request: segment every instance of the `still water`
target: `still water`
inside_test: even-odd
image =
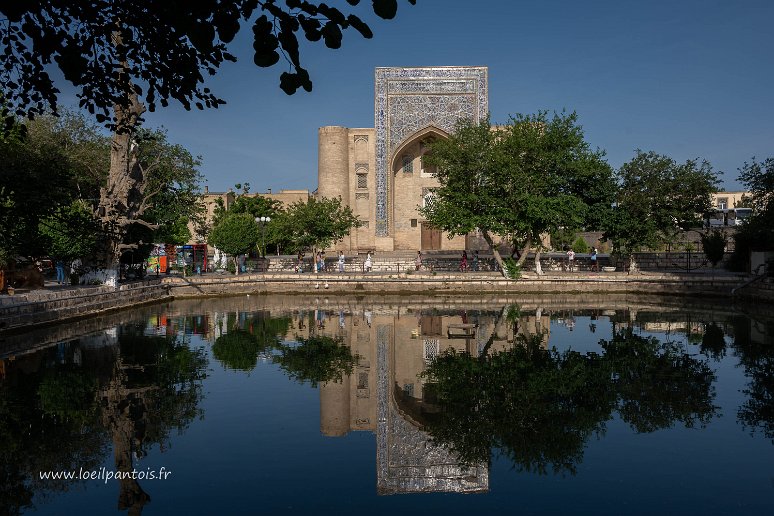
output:
[[[246,296],[162,304],[0,338],[0,513],[71,514],[420,514],[774,514],[774,318],[763,308],[665,298],[584,297],[500,299],[452,298],[319,298]]]

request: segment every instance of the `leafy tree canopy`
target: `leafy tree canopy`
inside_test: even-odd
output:
[[[601,150],[592,150],[586,141],[576,114],[538,112],[533,115],[516,115],[505,125],[492,128],[488,118],[477,124],[463,119],[449,138],[434,140],[426,157],[428,163],[436,166],[436,176],[440,184],[432,201],[420,210],[431,223],[453,236],[479,229],[498,260],[502,262],[494,246],[493,235],[526,242],[527,251],[534,242],[540,242],[540,234],[566,228],[596,227],[600,222],[602,213],[611,204],[614,188],[611,170]]]
[[[260,67],[271,67],[284,58],[291,68],[280,75],[280,86],[288,95],[301,88],[311,92],[312,84],[308,71],[301,65],[298,35],[302,33],[309,42],[323,41],[328,48],[336,49],[341,46],[344,30],[352,27],[365,38],[372,38],[371,28],[356,15],[322,3],[295,0],[205,0],[194,2],[166,1],[98,0],[87,2],[29,0],[24,2],[4,2],[0,10],[0,76],[4,101],[3,114],[8,122],[15,116],[35,116],[50,110],[56,113],[59,90],[46,68],[56,66],[68,82],[75,86],[81,107],[96,115],[98,122],[109,121],[114,104],[128,109],[132,101],[128,93],[135,92],[151,110],[175,100],[187,109],[216,107],[224,102],[205,85],[205,77],[216,73],[225,61],[237,61],[227,48],[244,24],[250,24],[253,33],[254,63]],[[394,18],[398,0],[372,0],[373,13],[385,19]],[[350,6],[357,6],[361,0],[346,0]]]
[[[753,208],[753,213],[738,230],[734,236],[735,242],[735,254],[742,254],[745,262],[750,250],[774,250],[774,158],[768,158],[760,162],[753,158],[749,163],[745,162],[741,169],[739,179],[752,194],[747,200],[749,207]]]
[[[92,209],[82,201],[77,200],[69,205],[60,207],[55,213],[40,222],[39,230],[48,256],[69,261],[77,258],[92,257],[96,251],[100,228],[94,216]]]
[[[300,201],[293,203],[283,212],[278,213],[276,219],[271,223],[272,238],[276,240],[280,238],[286,242],[285,248],[291,251],[301,251],[326,248],[347,235],[351,229],[359,227],[361,223],[348,206],[342,206],[341,199],[337,198],[317,198],[311,197],[306,202]]]
[[[612,240],[614,252],[629,253],[644,249],[656,249],[665,244],[673,241],[680,231],[702,226],[702,215],[712,209],[711,194],[717,190],[718,178],[708,161],[688,160],[682,164],[675,162],[672,158],[652,152],[637,151],[635,157],[620,168],[617,174],[619,186],[615,207],[605,225],[605,237]]]
[[[235,214],[229,214],[221,220],[218,224],[214,226],[209,236],[208,243],[228,254],[233,256],[237,274],[239,273],[239,268],[236,260],[238,255],[246,254],[251,250],[256,248],[260,235],[259,228],[253,217],[246,213],[237,213]]]

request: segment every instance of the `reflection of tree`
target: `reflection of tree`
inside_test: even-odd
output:
[[[705,325],[705,331],[701,340],[701,353],[717,361],[721,360],[726,354],[726,345],[723,330],[714,323]]]
[[[342,340],[324,336],[312,336],[307,339],[297,336],[292,343],[281,340],[291,326],[291,318],[273,318],[265,314],[250,314],[249,318],[232,313],[229,317],[228,324],[229,332],[217,338],[212,348],[213,356],[228,368],[237,370],[250,371],[256,366],[258,354],[263,353],[271,356],[271,360],[278,365],[292,378],[301,382],[309,381],[313,387],[322,382],[341,380],[344,374],[351,373],[355,360],[349,348],[343,344]]]
[[[639,432],[649,432],[673,426],[677,421],[689,428],[696,424],[705,425],[714,415],[716,408],[713,404],[714,392],[712,385],[715,377],[708,365],[687,355],[675,343],[662,343],[656,338],[636,335],[630,329],[616,333],[611,341],[599,341],[605,351],[604,360],[613,378],[617,378],[616,387],[619,400],[618,411],[623,419]]]
[[[715,378],[706,364],[683,354],[677,347],[624,330],[616,333],[611,341],[599,342],[606,351],[604,356],[540,349],[541,335],[518,336],[516,347],[476,358],[451,350],[439,356],[424,374],[431,384],[441,410],[427,417],[427,429],[436,441],[454,450],[463,462],[473,464],[488,460],[492,449],[509,458],[519,470],[545,473],[550,469],[573,473],[583,457],[583,449],[590,435],[602,432],[616,410],[635,430],[643,432],[668,427],[678,420],[687,426],[706,423],[714,414],[712,382]]]
[[[191,348],[175,336],[168,337],[146,336],[129,327],[119,337],[119,357],[114,366],[114,373],[110,383],[101,390],[102,414],[103,423],[112,435],[116,470],[130,472],[133,468],[133,455],[144,456],[151,445],[158,444],[163,447],[167,442],[171,430],[184,431],[194,418],[201,416],[201,410],[197,407],[203,396],[201,382],[206,376],[207,361],[203,350]],[[130,514],[139,514],[150,498],[142,489],[136,479],[120,479],[119,509],[128,509]]]
[[[95,469],[103,460],[107,447],[107,437],[101,427],[96,402],[96,376],[90,372],[80,371],[69,366],[56,366],[43,374],[11,374],[8,379],[0,384],[0,506],[6,514],[19,514],[22,508],[31,507],[35,498],[51,492],[66,491],[74,481],[59,479],[40,479],[39,471],[76,471],[80,468]],[[40,355],[53,355],[53,349]]]
[[[278,364],[290,377],[300,382],[309,381],[314,388],[319,383],[332,381],[336,382],[341,381],[344,375],[351,373],[356,359],[352,354],[349,347],[345,346],[340,338],[333,338],[325,336],[313,336],[307,339],[296,337],[296,342],[290,343],[281,343],[278,348],[279,353],[273,356],[273,361]]]
[[[436,441],[458,453],[462,462],[472,464],[488,461],[492,447],[511,459],[519,470],[546,473],[550,466],[555,471],[566,470],[572,472],[581,459],[584,445],[589,435],[602,430],[602,422],[608,419],[614,404],[609,391],[605,375],[596,356],[584,356],[574,352],[558,353],[540,348],[541,334],[530,338],[518,335],[518,345],[511,349],[476,358],[452,350],[441,355],[424,374],[432,384],[442,410],[428,420],[428,430]]]
[[[272,318],[259,313],[248,319],[239,321],[235,314],[229,314],[228,332],[217,338],[212,348],[213,356],[227,368],[245,371],[250,371],[256,367],[258,354],[266,352],[278,346],[280,341],[280,337],[286,334],[291,323],[290,318]]]
[[[749,379],[749,384],[742,392],[749,397],[738,411],[737,417],[741,424],[752,433],[759,431],[774,443],[774,347],[770,336],[774,334],[774,328],[771,323],[760,332],[765,336],[762,341],[753,339],[750,330],[750,320],[746,318],[740,318],[734,321],[734,348],[736,353],[745,369],[745,374]]]

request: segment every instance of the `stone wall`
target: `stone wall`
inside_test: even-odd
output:
[[[84,316],[89,316],[105,312],[163,300],[170,299],[169,286],[156,279],[120,285],[119,289],[106,286],[82,287],[73,289],[51,290],[38,290],[14,296],[4,296],[0,298],[0,329],[5,330],[58,322]]]

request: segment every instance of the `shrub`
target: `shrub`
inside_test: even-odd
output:
[[[519,279],[521,275],[521,267],[517,264],[516,260],[510,257],[508,257],[504,260],[504,264],[507,277],[513,279]]]
[[[572,245],[572,250],[576,253],[588,253],[590,249],[586,242],[583,238],[579,236]]]

